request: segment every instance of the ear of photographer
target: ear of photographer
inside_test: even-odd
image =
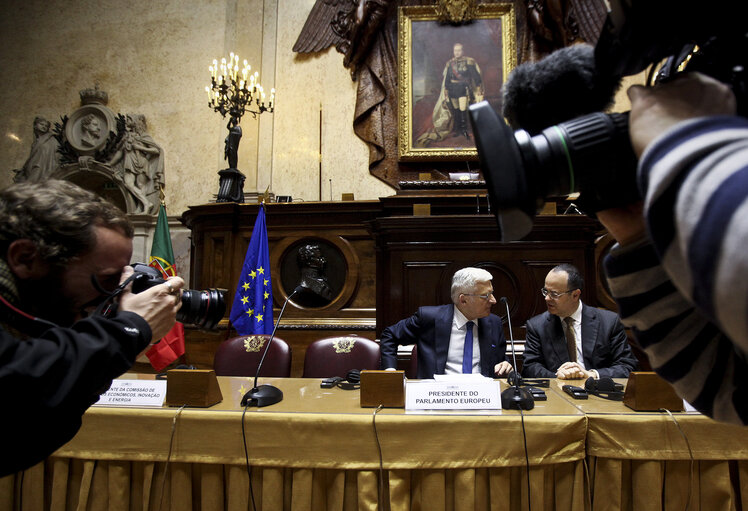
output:
[[[485,103],[471,106],[471,114],[481,165],[503,240],[520,239],[532,229],[532,218],[544,201],[579,193],[575,203],[585,214],[596,215],[618,242],[604,261],[607,275],[623,324],[633,329],[653,368],[698,410],[718,420],[748,425],[748,252],[744,247],[748,232],[748,22],[729,13],[740,12],[741,3],[733,0],[708,9],[694,0],[609,0],[609,12],[594,49],[580,45],[559,50],[540,61],[520,65],[504,83],[503,109],[515,132]],[[651,87],[633,86],[629,91],[631,113],[603,114],[621,78],[649,69]]]
[[[173,325],[181,302],[182,279],[176,276],[136,294],[130,292],[133,227],[123,213],[103,199],[68,182],[51,180],[43,183],[19,183],[0,191],[0,386],[2,390],[4,418],[0,423],[0,477],[35,465],[72,438],[80,427],[82,415],[110,385],[112,381],[130,368],[138,355],[154,341],[162,338]]]

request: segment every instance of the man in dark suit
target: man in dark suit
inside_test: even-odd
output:
[[[397,349],[399,345],[417,344],[418,368],[417,378],[430,379],[436,374],[480,373],[487,377],[504,376],[512,370],[512,366],[506,359],[506,341],[504,337],[501,319],[491,313],[491,307],[496,303],[491,282],[492,276],[487,270],[468,267],[457,271],[453,277],[451,287],[451,297],[454,304],[438,306],[420,307],[414,315],[385,329],[380,338],[382,369],[394,369],[397,365]]]
[[[626,378],[632,370],[636,368],[637,362],[630,349],[624,329],[617,315],[613,312],[588,306],[581,302],[580,297],[584,282],[578,270],[570,264],[562,264],[552,269],[547,276],[542,290],[548,311],[528,320],[522,374],[527,377],[578,379],[593,377]]]

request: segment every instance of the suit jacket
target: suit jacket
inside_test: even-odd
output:
[[[581,329],[582,333],[582,348],[585,367],[589,370],[594,369],[598,371],[600,377],[625,378],[637,367],[637,361],[631,350],[623,327],[616,313],[583,304]],[[528,320],[526,324],[526,341],[522,374],[527,377],[555,378],[557,370],[562,364],[569,361],[566,341],[560,318],[547,311]]]
[[[417,344],[418,363],[417,378],[422,379],[431,379],[436,374],[444,374],[446,366],[454,312],[454,304],[449,305],[420,307],[414,315],[386,328],[380,336],[381,362],[383,369],[397,367],[397,349],[399,345]],[[480,352],[480,365],[483,376],[494,377],[494,366],[506,359],[506,344],[501,319],[497,316],[492,314],[484,318],[478,319],[478,329]]]

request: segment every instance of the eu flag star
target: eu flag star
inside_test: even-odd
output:
[[[236,287],[233,303],[229,316],[231,323],[239,335],[248,335],[271,334],[274,326],[273,315],[273,298],[271,261],[269,255],[267,231],[265,217],[266,213],[264,205],[259,209],[255,223]]]

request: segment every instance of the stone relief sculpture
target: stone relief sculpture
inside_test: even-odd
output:
[[[15,171],[14,181],[35,180],[51,178],[71,180],[109,198],[118,191],[121,196],[114,197],[127,212],[133,214],[156,214],[160,203],[160,193],[164,185],[164,152],[147,131],[146,117],[141,114],[116,114],[107,107],[108,94],[97,87],[80,91],[81,106],[69,116],[65,116],[51,129],[51,122],[37,116],[34,122],[35,139],[28,159],[23,168]]]
[[[59,143],[52,130],[50,121],[42,117],[35,117],[33,124],[33,130],[35,138],[32,144],[29,156],[27,160],[21,169],[15,169],[14,182],[27,181],[38,181],[49,178],[60,166],[58,150],[59,148]]]
[[[81,129],[81,133],[80,140],[83,145],[87,147],[96,147],[101,139],[101,129],[97,117],[91,113],[82,118],[80,125]]]
[[[158,202],[158,193],[164,183],[163,174],[164,169],[163,156],[163,151],[147,132],[146,120],[143,114],[127,114],[125,133],[120,141],[113,156],[107,163],[124,183],[138,201],[138,209],[145,211],[154,203],[154,199]]]

